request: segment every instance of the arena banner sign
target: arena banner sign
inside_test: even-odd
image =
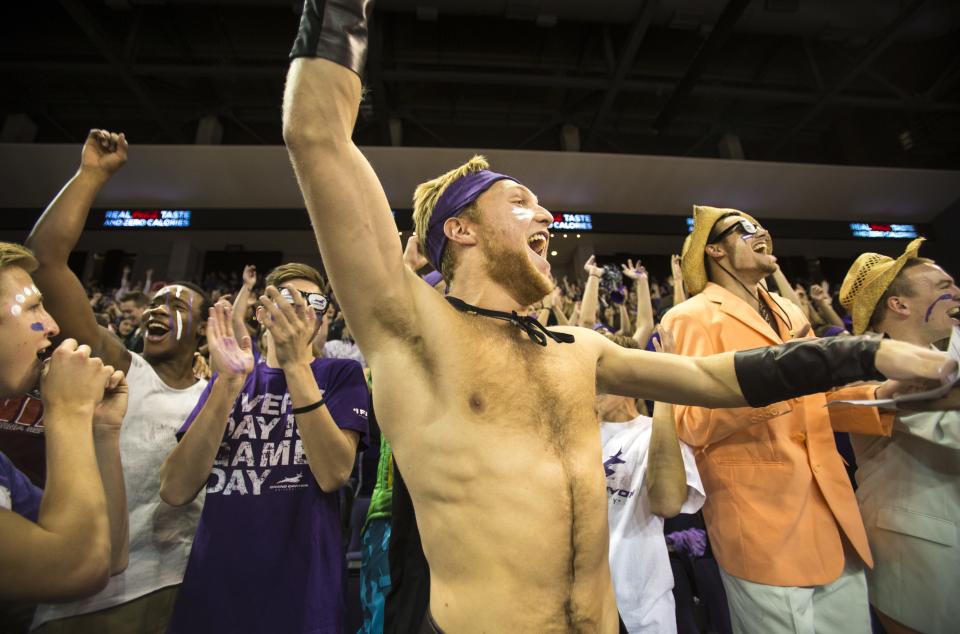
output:
[[[912,239],[919,236],[916,226],[912,224],[859,223],[850,223],[850,228],[853,236],[857,238],[870,238],[874,239],[878,238],[891,239]]]
[[[593,231],[593,219],[591,214],[581,214],[553,213],[553,222],[550,227],[551,230],[562,231],[571,231],[588,232]]]
[[[106,210],[104,214],[103,227],[110,228],[189,228],[191,224],[191,210],[185,210],[148,209],[150,210]]]

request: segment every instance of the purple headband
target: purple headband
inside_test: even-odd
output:
[[[422,279],[432,287],[436,286],[439,282],[443,280],[441,273],[438,271],[432,271],[422,276]]]
[[[448,241],[443,230],[443,226],[446,220],[459,214],[494,183],[503,179],[516,180],[509,176],[484,169],[476,172],[469,173],[450,184],[439,198],[436,204],[428,226],[427,235],[427,255],[434,268],[439,272],[442,255]]]

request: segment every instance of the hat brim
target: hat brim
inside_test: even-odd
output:
[[[918,251],[925,238],[920,237],[913,240],[909,243],[903,253],[885,270],[864,284],[863,288],[854,296],[850,310],[853,320],[853,334],[859,335],[865,333],[879,301],[908,261],[918,257]]]
[[[721,208],[699,205],[694,205],[693,210],[694,226],[684,243],[684,249],[681,254],[681,269],[683,277],[683,281],[690,296],[696,295],[704,289],[708,281],[707,273],[704,260],[704,251],[711,232],[717,221],[728,215],[739,215],[758,225],[756,219],[744,212],[733,208]]]

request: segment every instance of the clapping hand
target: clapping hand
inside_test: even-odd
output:
[[[234,335],[232,323],[232,307],[227,302],[219,302],[210,309],[206,334],[211,366],[213,371],[226,380],[242,383],[253,369],[254,361],[250,336],[245,334],[241,338],[239,344]]]
[[[307,305],[300,292],[296,288],[286,287],[293,299],[292,304],[284,298],[276,287],[268,285],[260,299],[260,305],[257,310],[257,317],[261,324],[270,332],[278,363],[283,368],[294,365],[311,363],[314,359],[312,345],[318,326],[316,313],[313,308]]]

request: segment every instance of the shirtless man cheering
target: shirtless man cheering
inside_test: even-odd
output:
[[[409,487],[431,573],[430,611],[423,631],[476,632],[617,632],[618,618],[607,558],[606,494],[594,401],[597,391],[714,407],[753,405],[862,378],[879,378],[874,367],[894,378],[938,377],[946,363],[944,355],[895,342],[847,338],[826,344],[802,342],[779,348],[695,358],[627,350],[584,328],[558,328],[551,334],[516,315],[551,291],[546,253],[552,218],[530,190],[513,179],[490,172],[479,158],[419,187],[415,199],[416,224],[430,258],[443,273],[455,300],[449,303],[402,264],[401,247],[386,198],[374,172],[351,138],[360,100],[370,2],[306,0],[284,97],[284,135],[332,285],[353,333],[376,379],[375,408]],[[775,382],[773,367],[798,378],[790,386]]]

